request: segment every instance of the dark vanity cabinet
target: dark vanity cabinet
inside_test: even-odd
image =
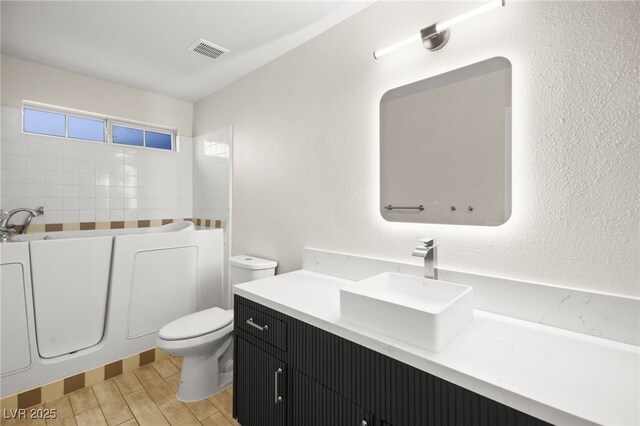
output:
[[[549,425],[540,420],[352,342],[239,296],[235,296],[234,309],[235,333],[233,414],[242,426],[442,426],[444,425],[533,426]]]
[[[291,419],[291,425],[319,426],[333,425],[340,426],[361,426],[374,425],[373,415],[351,401],[326,387],[297,370],[292,368]]]
[[[243,391],[242,397],[233,400],[237,401],[236,408],[239,422],[244,425],[256,425],[273,426],[287,424],[286,407],[289,401],[282,397],[286,364],[241,338],[237,339],[238,367],[235,385]]]

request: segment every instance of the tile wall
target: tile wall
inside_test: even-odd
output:
[[[193,142],[193,218],[211,218],[216,225],[221,222],[224,229],[224,259],[229,258],[232,250],[230,245],[231,195],[231,162],[232,154],[231,149],[232,131],[231,127],[226,127],[207,134],[194,137]],[[225,282],[230,283],[228,262],[224,262],[224,272]],[[230,308],[233,301],[228,300]]]
[[[179,152],[171,152],[60,138],[23,134],[21,130],[21,109],[2,106],[0,147],[1,167],[0,180],[1,186],[0,207],[6,211],[18,207],[45,207],[45,215],[34,219],[32,224],[53,224],[99,222],[143,221],[171,218],[193,218],[193,159],[192,138],[180,136],[178,140]]]
[[[31,389],[3,398],[0,402],[3,410],[8,410],[20,408],[26,408],[56,399],[80,389],[86,388],[109,379],[131,371],[141,366],[146,365],[155,361],[169,357],[168,353],[158,348],[154,348],[102,366]]]
[[[230,201],[231,151],[230,147],[231,133],[231,128],[224,128],[209,134],[195,137],[193,143],[193,217],[213,218],[225,221],[229,221],[231,205]]]

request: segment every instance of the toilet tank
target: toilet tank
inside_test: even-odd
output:
[[[231,284],[233,285],[268,277],[274,276],[277,262],[270,260],[260,258],[246,255],[238,255],[230,258],[230,270]]]

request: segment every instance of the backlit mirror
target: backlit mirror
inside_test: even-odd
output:
[[[387,91],[382,97],[380,104],[380,212],[387,221],[495,226],[507,222],[511,212],[511,64],[506,58],[496,57]]]

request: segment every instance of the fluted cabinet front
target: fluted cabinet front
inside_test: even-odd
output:
[[[287,368],[286,364],[239,337],[236,345],[237,357],[237,367],[235,371],[235,389],[237,393],[233,403],[237,405],[237,418],[239,423],[244,426],[283,426],[287,424],[287,399],[285,393]]]
[[[302,426],[529,426],[546,426],[550,424],[519,411],[367,348],[237,295],[235,301],[236,339],[234,401],[234,414],[242,426],[264,426],[279,425]],[[279,384],[283,402],[275,404],[275,372],[278,368],[282,368]],[[259,327],[249,324],[256,321]]]

